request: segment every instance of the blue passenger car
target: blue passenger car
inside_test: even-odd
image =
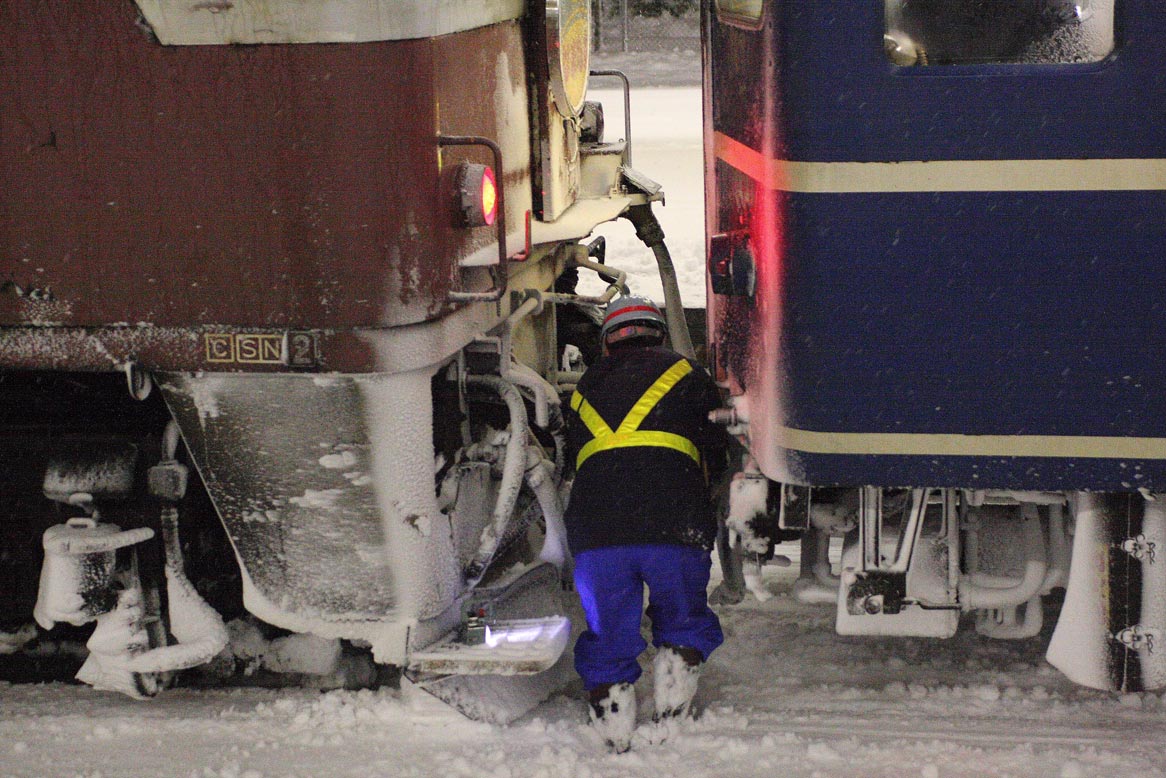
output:
[[[860,0],[840,4],[802,0],[715,0],[705,13],[705,77],[710,360],[731,397],[724,415],[750,452],[736,487],[731,517],[750,547],[749,515],[763,512],[754,485],[762,478],[782,485],[783,522],[821,534],[855,531],[842,567],[839,631],[942,635],[954,632],[960,611],[976,611],[981,631],[1007,638],[1037,633],[1041,595],[1065,585],[1071,527],[1083,555],[1086,539],[1110,556],[1100,573],[1073,564],[1065,608],[1098,601],[1105,634],[1089,662],[1058,661],[1057,645],[1082,645],[1058,628],[1049,657],[1081,683],[1108,688],[1161,686],[1166,677],[1148,646],[1166,621],[1151,605],[1166,594],[1166,576],[1150,558],[1166,537],[1166,514],[1154,493],[1166,491],[1166,220],[1166,6],[1146,0]],[[1011,561],[984,568],[1002,549],[1018,549]]]

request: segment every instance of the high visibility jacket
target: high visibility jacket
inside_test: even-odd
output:
[[[567,410],[568,454],[577,471],[565,515],[569,545],[574,553],[591,548],[640,544],[673,544],[711,548],[716,528],[704,472],[710,460],[715,469],[723,459],[726,434],[708,421],[708,412],[720,404],[717,388],[705,371],[674,352],[663,348],[635,348],[606,356],[589,369],[580,382]]]
[[[592,439],[583,445],[576,458],[576,468],[580,467],[587,458],[596,453],[621,447],[650,446],[673,449],[689,456],[699,465],[701,461],[699,449],[690,439],[676,433],[658,430],[640,430],[640,425],[646,417],[675,385],[694,369],[687,359],[681,358],[663,373],[640,397],[614,431],[583,396],[578,390],[574,392],[571,401],[571,407],[591,433]]]

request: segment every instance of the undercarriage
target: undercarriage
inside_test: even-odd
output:
[[[1047,660],[1076,683],[1093,688],[1126,692],[1161,688],[1166,682],[1160,640],[1166,629],[1166,568],[1160,554],[1166,535],[1166,511],[1155,495],[1138,493],[1036,492],[930,488],[820,488],[781,486],[779,504],[759,502],[766,494],[764,480],[744,470],[731,489],[724,534],[737,553],[722,554],[722,562],[741,569],[741,576],[726,574],[727,597],[739,599],[750,586],[750,570],[764,563],[773,538],[793,530],[801,533],[801,571],[794,592],[802,601],[834,603],[836,631],[842,635],[949,638],[969,626],[984,637],[1009,640],[1032,639],[1049,632],[1045,613],[1058,613],[1048,646]],[[842,547],[834,565],[830,557],[831,537]]]

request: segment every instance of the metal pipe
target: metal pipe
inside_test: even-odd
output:
[[[1047,573],[1041,588],[1041,593],[1046,594],[1056,587],[1066,585],[1070,558],[1070,545],[1065,529],[1063,503],[1049,504],[1048,544],[1049,552],[1049,564]]]
[[[537,499],[543,514],[546,527],[543,547],[538,557],[541,561],[553,563],[566,576],[570,571],[570,555],[566,540],[566,531],[563,516],[563,509],[553,474],[553,466],[533,447],[527,447],[527,457],[526,480]]]
[[[152,649],[134,656],[128,664],[130,670],[140,673],[172,672],[202,665],[212,660],[228,643],[229,635],[220,615],[204,600],[184,573],[181,555],[176,557],[170,548],[178,546],[177,528],[178,514],[176,507],[163,508],[163,526],[167,536],[165,570],[170,628],[177,641],[173,644]]]
[[[560,392],[569,392],[574,390],[577,386],[583,374],[581,371],[557,371],[555,374],[555,384]]]
[[[1023,577],[1016,585],[1005,588],[1000,588],[985,584],[988,580],[980,574],[971,574],[961,579],[959,587],[960,601],[964,609],[1000,609],[1018,606],[1039,595],[1047,570],[1044,539],[1041,525],[1035,506],[1025,506],[1023,523],[1025,555],[1025,569]]]
[[[556,482],[560,479],[565,465],[566,437],[558,389],[530,367],[511,359],[509,363],[509,368],[502,370],[502,378],[530,390],[534,396],[535,422],[538,426],[551,434],[555,446],[554,469],[553,477]]]
[[[981,612],[976,621],[977,632],[993,639],[1006,639],[1014,640],[1027,639],[1038,635],[1043,625],[1043,613],[1040,596],[1036,596],[1025,603],[1025,610],[1023,618],[1019,617],[1019,606]]]
[[[558,302],[572,302],[589,303],[597,305],[605,305],[613,299],[617,293],[621,292],[626,285],[627,275],[626,271],[596,262],[589,257],[585,251],[575,251],[571,257],[571,261],[574,265],[591,270],[601,275],[614,276],[615,279],[600,296],[588,296],[553,293],[544,295],[544,299],[548,299]]]
[[[676,273],[668,250],[664,242],[664,233],[649,203],[630,207],[623,216],[634,224],[637,237],[652,250],[656,258],[665,297],[665,312],[672,348],[689,359],[695,359],[695,352],[685,318]]]
[[[1064,527],[1063,504],[1049,504],[1050,514],[1048,529],[1047,554],[1048,561],[1046,573],[1039,590],[1040,595],[1047,594],[1055,587],[1065,585],[1069,563],[1069,543]],[[1006,589],[1019,585],[1023,579],[1012,576],[1004,576],[972,571],[969,575],[974,584],[992,589]]]
[[[480,581],[493,557],[511,519],[521,486],[525,467],[525,442],[529,431],[525,406],[517,387],[496,376],[469,376],[466,383],[492,389],[500,395],[508,407],[510,418],[510,436],[505,449],[502,481],[493,513],[493,520],[482,532],[479,548],[465,570],[466,585],[470,589]]]
[[[597,0],[598,16],[598,20],[593,23],[593,51],[603,51],[603,30],[604,26],[603,21],[606,17],[604,0]]]
[[[528,297],[508,316],[503,325],[503,335],[498,338],[479,338],[478,342],[493,341],[498,345],[500,364],[499,370],[502,380],[528,388],[534,396],[535,422],[539,427],[549,431],[555,443],[555,479],[560,479],[565,462],[566,441],[563,431],[563,421],[560,407],[559,389],[531,368],[513,358],[511,335],[516,326],[527,317],[541,310],[546,296],[536,290],[527,290]]]
[[[171,418],[162,435],[160,468],[163,474],[169,470],[175,480],[160,479],[166,488],[159,491],[152,490],[162,503],[160,522],[163,540],[169,627],[177,643],[165,645],[165,635],[160,635],[159,646],[135,656],[129,663],[131,671],[142,673],[166,673],[190,668],[210,662],[228,644],[229,634],[221,616],[197,591],[185,573],[179,530],[178,502],[186,491],[186,468],[175,461],[181,432],[178,423]],[[157,483],[151,470],[151,487]]]
[[[503,379],[516,385],[524,387],[530,390],[534,396],[535,422],[540,428],[547,429],[550,424],[550,413],[549,408],[550,404],[559,405],[560,401],[557,390],[539,374],[531,368],[510,358],[503,361],[500,372]]]
[[[944,493],[944,526],[948,548],[947,585],[949,594],[953,594],[958,591],[958,583],[960,575],[960,524],[966,508],[966,502],[962,500],[957,500],[957,491],[952,489],[946,489]]]
[[[831,564],[829,560],[829,549],[830,537],[822,532],[822,537],[816,552],[816,557],[811,568],[814,579],[823,585],[837,589],[840,585],[840,576],[833,575]]]

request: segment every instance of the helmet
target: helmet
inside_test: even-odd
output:
[[[653,340],[662,340],[667,328],[664,317],[658,307],[649,298],[630,295],[621,297],[609,304],[600,332],[602,342],[608,346],[621,341],[648,336]]]

